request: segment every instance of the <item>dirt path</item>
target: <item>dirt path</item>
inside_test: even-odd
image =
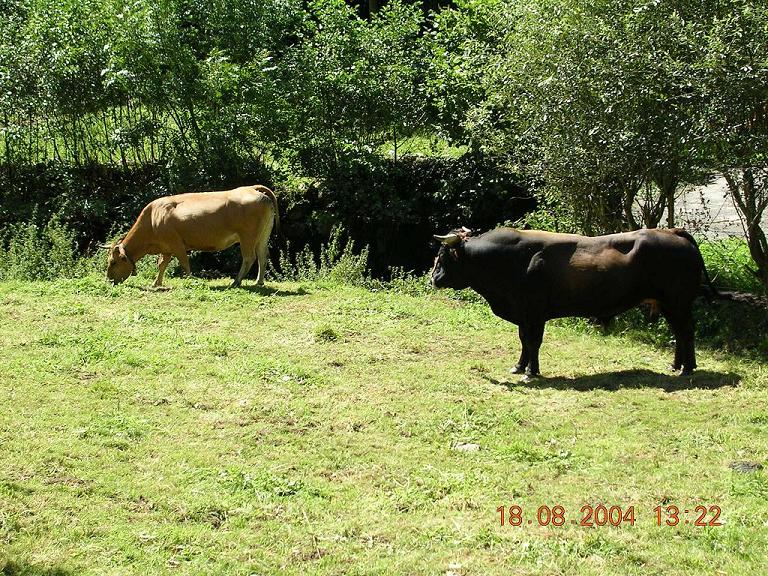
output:
[[[744,232],[738,214],[728,193],[725,179],[719,175],[710,185],[693,188],[685,192],[681,198],[677,198],[678,220],[682,226],[711,238],[720,238],[730,236],[744,237]],[[764,229],[768,229],[768,213],[763,220]]]

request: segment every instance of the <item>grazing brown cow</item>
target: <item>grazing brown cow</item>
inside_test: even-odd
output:
[[[431,273],[434,287],[461,289],[471,287],[486,299],[497,316],[518,325],[522,351],[513,373],[525,372],[528,377],[539,375],[539,352],[546,320],[572,316],[608,318],[648,301],[666,317],[676,338],[673,367],[688,375],[695,368],[693,302],[699,292],[702,273],[706,276],[703,260],[694,239],[682,229],[648,229],[596,237],[502,228],[474,237],[464,228],[443,236],[435,236],[442,244]]]
[[[258,258],[258,271],[257,284],[262,286],[268,253],[268,241],[274,224],[279,226],[278,206],[274,193],[263,185],[237,187],[233,190],[201,193],[189,193],[158,198],[147,205],[124,238],[109,248],[107,278],[116,284],[122,282],[135,272],[135,263],[148,254],[159,254],[157,275],[154,285],[161,286],[165,270],[172,256],[176,257],[186,273],[191,274],[187,252],[191,250],[210,252],[223,250],[239,242],[243,263],[232,285],[237,287]]]

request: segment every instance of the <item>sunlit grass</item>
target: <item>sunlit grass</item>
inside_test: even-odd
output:
[[[314,283],[268,283],[266,288],[225,289],[230,280],[171,279],[169,292],[152,292],[143,276],[115,288],[95,275],[73,280],[0,283],[0,566],[9,574],[633,574],[762,573],[768,552],[768,478],[763,470],[742,473],[729,467],[736,462],[764,462],[768,451],[768,370],[765,363],[700,349],[700,371],[690,380],[665,373],[673,351],[562,324],[548,326],[542,353],[543,379],[524,385],[508,372],[519,351],[515,328],[494,317],[485,305],[440,293],[378,291]],[[655,526],[653,508],[663,502],[690,508],[698,504],[721,506],[724,527]],[[635,506],[636,525],[585,527],[573,525],[583,505]],[[563,505],[569,521],[562,528],[537,526],[537,507]],[[499,527],[497,506],[521,505],[531,525]]]

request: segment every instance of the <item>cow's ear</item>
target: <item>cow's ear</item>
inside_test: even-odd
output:
[[[119,253],[120,258],[123,259],[127,260],[127,255],[124,248],[123,244],[118,244],[117,246]]]

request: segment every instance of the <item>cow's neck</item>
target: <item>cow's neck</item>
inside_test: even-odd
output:
[[[144,233],[142,232],[143,226],[138,226],[139,222],[137,221],[122,241],[123,246],[129,259],[135,264],[137,262],[147,254],[149,245]]]
[[[473,282],[471,288],[479,294],[492,305],[496,303],[507,299],[507,294],[495,287],[477,282],[478,283]]]
[[[495,315],[514,323],[519,323],[521,319],[523,311],[520,309],[523,302],[511,287],[506,285],[501,284],[498,280],[494,281],[490,281],[483,277],[482,273],[477,273],[470,287],[483,297],[487,301]]]

